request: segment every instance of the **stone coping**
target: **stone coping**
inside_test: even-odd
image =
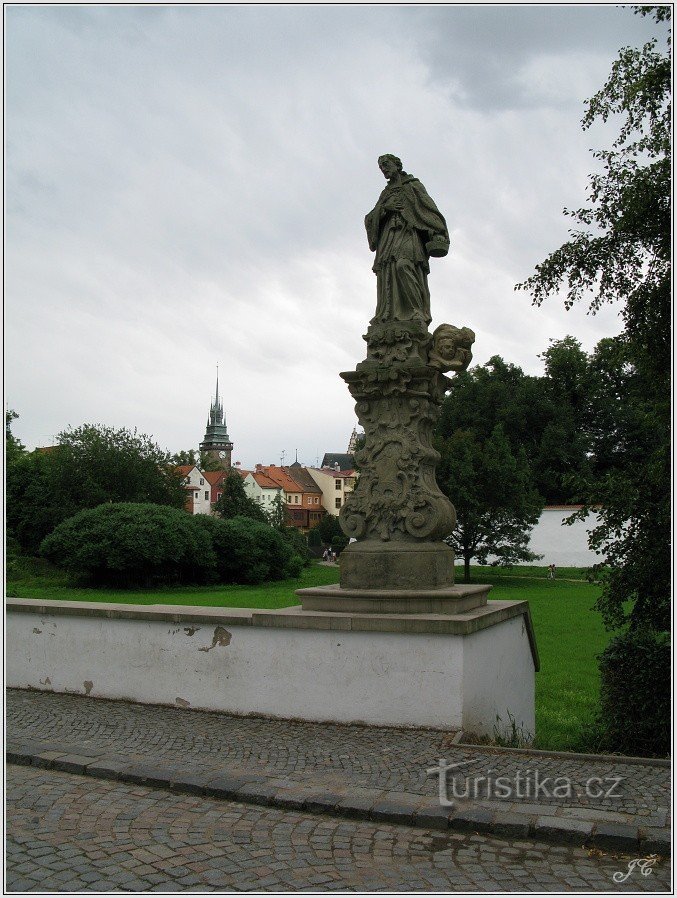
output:
[[[76,616],[114,619],[151,620],[176,623],[200,621],[213,624],[226,624],[247,626],[252,624],[252,614],[255,609],[243,608],[226,608],[215,606],[193,606],[156,604],[152,605],[138,605],[134,604],[17,598],[7,598],[5,603],[6,611],[32,613],[44,615]]]
[[[177,623],[190,622],[202,622],[212,625],[251,626],[288,629],[337,630],[359,632],[381,632],[403,634],[432,634],[458,636],[466,636],[518,616],[523,615],[536,672],[541,668],[528,603],[524,601],[490,601],[485,605],[458,614],[397,614],[307,611],[298,606],[274,610],[206,606],[156,605],[8,598],[6,602],[6,611],[52,615],[92,617],[111,619],[140,620]]]

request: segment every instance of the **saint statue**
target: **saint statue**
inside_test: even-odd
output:
[[[370,249],[376,253],[373,269],[377,277],[377,309],[371,323],[397,321],[419,321],[427,327],[431,320],[430,309],[430,296],[427,281],[430,256],[445,256],[449,248],[449,238],[445,220],[419,180],[403,171],[401,160],[389,153],[378,158],[379,167],[388,181],[374,209],[364,218]]]

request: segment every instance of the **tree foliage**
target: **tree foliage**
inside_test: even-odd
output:
[[[437,436],[435,446],[442,456],[437,471],[437,483],[456,507],[457,525],[447,541],[464,563],[464,580],[469,583],[470,561],[474,558],[481,564],[486,564],[490,556],[496,556],[503,565],[532,560],[537,557],[528,550],[530,532],[542,511],[542,500],[533,485],[530,469],[524,451],[513,454],[501,424],[497,424],[487,438],[471,429],[457,429],[449,437]]]
[[[222,493],[215,505],[215,512],[225,519],[231,519],[237,517],[246,517],[262,523],[267,523],[267,517],[260,505],[246,493],[242,477],[236,469],[230,469],[222,485]]]
[[[588,206],[565,213],[580,226],[570,231],[570,239],[550,255],[518,289],[528,290],[537,306],[564,287],[566,307],[584,298],[593,313],[607,302],[620,303],[624,332],[598,348],[594,363],[600,395],[624,389],[622,398],[607,409],[597,434],[595,449],[600,466],[605,443],[611,448],[601,477],[590,479],[585,502],[601,504],[601,521],[591,534],[591,545],[603,555],[604,589],[598,606],[607,624],[668,628],[670,584],[670,385],[671,298],[671,71],[669,51],[661,52],[656,39],[639,48],[622,48],[602,89],[588,101],[582,127],[588,128],[596,121],[619,120],[618,136],[610,148],[594,152],[602,170],[589,176]],[[639,7],[640,14],[652,14],[658,23],[670,19],[670,7]]]
[[[253,584],[299,576],[304,560],[284,534],[267,524],[256,521],[249,517],[239,516],[226,520],[206,515],[193,515],[192,519],[195,526],[209,533],[215,554],[219,582]]]
[[[181,510],[148,503],[106,503],[95,508],[82,511],[60,523],[42,542],[40,552],[55,564],[73,574],[86,578],[95,585],[127,588],[169,584],[207,583],[216,580],[216,558],[209,534],[194,525],[193,518]]]
[[[5,459],[6,467],[10,466],[26,452],[25,447],[21,441],[16,438],[12,432],[11,426],[13,421],[19,418],[18,412],[7,408],[6,413],[5,448]]]
[[[7,468],[7,522],[24,550],[35,551],[42,540],[57,524],[81,510],[109,502],[151,503],[182,508],[185,499],[179,476],[173,470],[169,454],[161,449],[149,436],[125,428],[117,429],[99,425],[83,425],[77,428],[70,428],[57,435],[57,445],[49,450],[19,454]]]

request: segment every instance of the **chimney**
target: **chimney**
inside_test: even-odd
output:
[[[257,463],[255,466],[256,471],[259,472],[262,470],[262,465],[261,463]]]
[[[240,461],[236,461],[235,463],[235,467],[239,467],[241,466],[241,462]]]
[[[338,462],[336,462],[335,461],[334,466],[335,471],[340,471],[340,466]]]

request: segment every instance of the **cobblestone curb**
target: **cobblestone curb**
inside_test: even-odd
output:
[[[583,845],[644,855],[655,854],[668,857],[671,853],[670,829],[647,827],[554,816],[552,806],[529,805],[529,813],[521,812],[513,805],[508,811],[504,805],[492,807],[441,807],[438,801],[419,794],[350,787],[332,792],[284,778],[263,775],[256,771],[209,772],[135,762],[118,755],[96,753],[84,754],[78,745],[30,742],[7,742],[6,763],[51,769],[169,790],[173,792],[309,812],[432,829],[487,834],[508,838],[532,838],[562,845]]]

